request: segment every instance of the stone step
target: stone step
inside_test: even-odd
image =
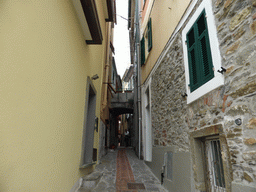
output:
[[[103,174],[103,173],[96,171],[90,174],[83,177],[79,179],[79,184],[78,188],[74,191],[77,192],[90,192],[96,187],[100,180]]]

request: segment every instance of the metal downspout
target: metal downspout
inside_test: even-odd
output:
[[[139,159],[141,159],[141,124],[142,126],[141,117],[141,84],[141,72],[140,65],[141,67],[140,51],[140,1],[138,0],[136,1],[137,5],[137,19],[136,24],[137,22],[137,28],[136,33],[139,33],[138,36],[139,36],[137,44],[137,61],[138,83],[137,88],[138,86],[138,103],[139,127]]]

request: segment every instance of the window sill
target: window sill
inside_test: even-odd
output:
[[[187,104],[189,104],[200,98],[210,92],[217,88],[218,88],[224,85],[224,76],[220,74],[219,75],[215,77],[211,80],[206,83],[191,93],[189,92],[191,91],[187,91],[188,94],[187,99]]]

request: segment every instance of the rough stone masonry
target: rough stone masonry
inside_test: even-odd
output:
[[[186,92],[185,85],[184,62],[181,34],[182,28],[176,36],[166,55],[162,60],[158,68],[152,76],[152,124],[154,139],[154,145],[159,146],[174,146],[178,147],[180,151],[190,151],[189,132],[198,130],[204,127],[221,123],[223,125],[229,151],[230,155],[230,162],[232,167],[233,181],[254,187],[256,187],[256,0],[212,0],[213,9],[223,67],[227,69],[225,76],[225,85],[213,91],[188,105],[185,98],[181,96]]]

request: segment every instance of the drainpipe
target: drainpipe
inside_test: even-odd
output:
[[[141,68],[140,50],[140,1],[138,0],[136,0],[137,9],[136,14],[136,26],[137,28],[136,33],[138,33],[138,35],[136,34],[138,38],[136,38],[137,50],[137,67],[138,85],[137,84],[138,91],[138,106],[139,124],[139,159],[141,159],[141,129],[142,125],[141,116],[141,71],[140,66]]]
[[[138,108],[139,124],[139,159],[141,159],[141,88],[140,86],[141,82],[140,78],[141,74],[140,65],[141,67],[140,62],[140,43],[137,43],[138,60],[137,64],[138,62],[137,68],[138,66],[138,71],[137,69],[138,75],[137,73],[138,79],[138,86],[137,84],[138,92]]]

